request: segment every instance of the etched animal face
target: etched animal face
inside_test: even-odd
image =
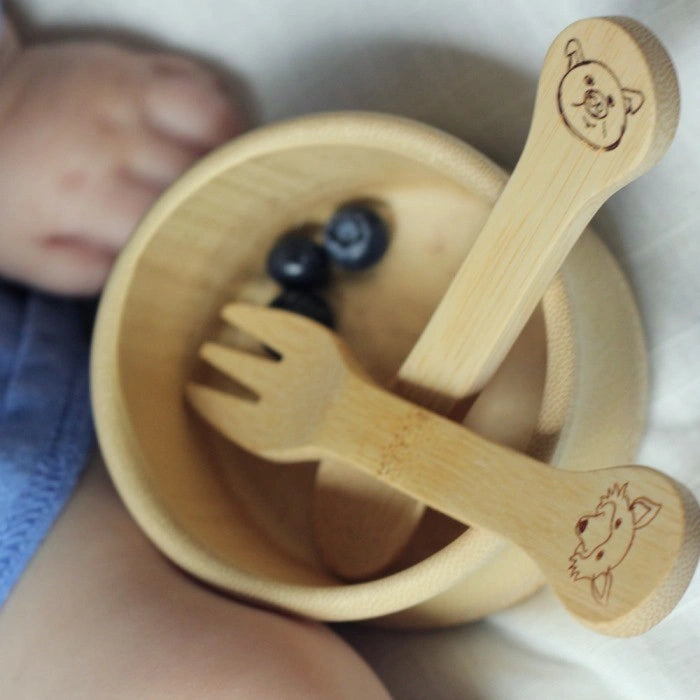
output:
[[[566,50],[569,61],[568,68],[559,85],[558,94],[559,111],[568,127],[574,134],[596,149],[612,150],[618,146],[625,132],[628,116],[636,113],[645,101],[641,91],[622,86],[612,70],[602,62],[584,59],[580,43],[577,39],[572,39],[567,44]]]
[[[645,497],[639,497],[630,503],[627,493],[627,483],[620,487],[616,484],[602,496],[594,512],[582,516],[574,527],[579,542],[570,560],[569,571],[574,580],[587,579],[591,580],[591,592],[595,600],[601,603],[607,602],[613,582],[612,570],[624,560],[633,543],[636,531],[650,523],[657,515],[662,506]]]

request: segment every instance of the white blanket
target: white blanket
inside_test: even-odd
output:
[[[509,169],[517,162],[529,125],[538,73],[550,41],[573,20],[594,15],[628,14],[647,25],[662,40],[675,62],[681,83],[682,113],[677,137],[660,166],[616,195],[597,215],[593,224],[617,256],[633,283],[647,332],[651,366],[649,422],[638,460],[671,473],[700,496],[700,271],[700,3],[696,0],[632,2],[623,0],[506,0],[499,2],[459,0],[183,0],[179,2],[131,0],[109,3],[92,0],[21,0],[16,3],[37,28],[81,25],[137,32],[150,39],[209,58],[236,72],[246,87],[259,123],[327,109],[367,109],[407,115],[455,133]],[[606,638],[580,627],[565,614],[548,591],[477,624],[433,632],[384,632],[347,625],[342,631],[375,668],[395,696],[402,699],[510,698],[662,698],[666,700],[700,697],[700,576],[696,576],[680,605],[670,617],[644,636],[631,639]]]

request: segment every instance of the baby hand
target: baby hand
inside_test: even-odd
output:
[[[56,293],[90,295],[100,291],[116,255],[156,196],[203,153],[241,132],[243,120],[236,106],[221,90],[212,74],[191,61],[171,54],[137,52],[99,41],[38,45],[20,51],[0,76],[0,275]]]

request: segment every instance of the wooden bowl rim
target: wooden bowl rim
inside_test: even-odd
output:
[[[117,351],[125,306],[128,302],[130,280],[142,254],[173,210],[212,178],[251,159],[284,149],[312,145],[357,144],[359,139],[362,146],[393,150],[408,158],[422,162],[492,203],[508,179],[505,172],[473,147],[434,128],[406,118],[363,112],[342,112],[303,117],[257,129],[217,149],[189,170],[158,199],[139,225],[114,267],[101,301],[96,324],[91,367],[95,420],[100,443],[112,478],[126,506],[152,541],[176,564],[217,588],[270,605],[324,620],[348,620],[381,616],[415,606],[451,588],[504,549],[507,543],[488,532],[473,529],[433,555],[405,570],[367,582],[350,584],[329,579],[328,585],[310,586],[268,581],[219,561],[171,523],[169,514],[161,511],[157,497],[135,467],[138,454],[138,440],[119,390],[118,372],[101,372],[103,365],[118,362]],[[115,425],[129,426],[118,435],[110,427]]]

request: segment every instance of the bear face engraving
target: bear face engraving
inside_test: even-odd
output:
[[[565,123],[571,132],[595,149],[612,150],[618,146],[625,132],[629,115],[633,115],[643,106],[644,96],[640,91],[622,86],[613,71],[599,60],[585,60],[579,39],[571,39],[567,44],[568,69],[560,82],[557,95],[559,111]]]

